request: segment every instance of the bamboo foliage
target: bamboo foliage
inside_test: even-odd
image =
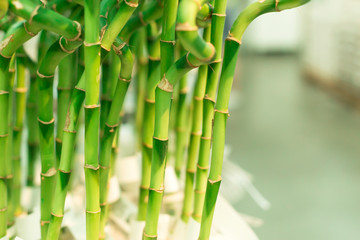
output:
[[[17,216],[23,213],[21,202],[22,177],[26,175],[26,185],[33,187],[36,158],[40,155],[41,165],[41,239],[60,239],[66,197],[71,188],[71,181],[82,109],[85,113],[85,146],[84,150],[86,239],[105,239],[109,212],[109,179],[114,175],[119,141],[119,133],[124,114],[123,108],[132,77],[135,76],[136,114],[125,117],[135,123],[138,140],[135,149],[140,149],[142,156],[141,178],[139,191],[137,221],[145,221],[143,240],[157,239],[159,218],[165,189],[165,167],[172,163],[180,180],[185,169],[184,197],[180,217],[186,223],[192,218],[201,224],[199,240],[209,240],[216,200],[220,189],[229,99],[242,37],[249,24],[260,15],[301,6],[310,0],[265,0],[252,3],[238,16],[225,40],[223,58],[222,53],[227,0],[141,0],[74,0],[70,2],[63,0],[38,1],[26,0],[10,0],[0,2],[0,27],[5,33],[0,46],[0,116],[3,116],[0,122],[0,238],[5,236],[9,227],[13,226]],[[23,44],[39,33],[38,60],[32,60],[23,48]],[[195,68],[199,68],[190,106],[186,100],[188,94],[187,73]],[[27,170],[22,169],[22,142],[25,123],[27,134]],[[174,125],[176,138],[175,163],[169,161],[172,157],[168,150],[169,140]],[[177,100],[176,109],[172,109],[172,98]],[[59,79],[56,86],[54,81],[57,68]],[[180,55],[175,53],[176,47],[182,50]],[[203,28],[203,36],[198,30]],[[58,95],[53,95],[55,87]]]

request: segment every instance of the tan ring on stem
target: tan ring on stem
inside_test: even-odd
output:
[[[37,71],[37,75],[41,78],[52,78],[55,76],[53,75],[47,76],[40,73],[38,69]]]
[[[191,135],[196,136],[201,136],[202,135],[202,131],[201,130],[196,132],[191,132]]]
[[[194,192],[198,194],[204,194],[207,192],[203,190],[195,190]]]
[[[30,25],[31,24],[33,19],[38,12],[39,8],[40,10],[41,5],[37,5],[34,9],[30,16],[30,17],[28,21]]]
[[[86,210],[86,213],[95,214],[96,214],[101,212],[101,209],[97,211],[92,211]]]
[[[58,171],[63,173],[68,174],[72,173],[72,170],[68,171],[62,170],[63,169],[58,169]]]
[[[157,235],[152,235],[146,234],[144,231],[143,235],[148,238],[152,238],[156,239],[157,237]]]
[[[145,100],[144,98],[145,102],[150,103],[155,103],[155,100],[150,100],[152,99],[145,98]]]
[[[149,149],[152,149],[154,147],[149,144],[143,142],[143,146],[144,146]]]
[[[206,94],[204,97],[204,100],[208,100],[214,103],[216,102],[215,99],[211,98]]]
[[[81,24],[79,22],[75,21],[72,21],[78,26],[76,27],[77,29],[78,34],[73,38],[66,39],[69,41],[74,41],[79,39],[81,35],[82,31],[81,30]]]
[[[154,191],[159,193],[163,193],[164,191],[164,187],[162,187],[159,189],[149,187],[149,191]]]
[[[64,214],[55,214],[52,212],[51,211],[51,215],[56,217],[60,218],[64,217]]]
[[[99,167],[102,169],[109,169],[109,166],[103,166],[99,164]]]
[[[95,171],[99,169],[99,165],[96,167],[91,165],[85,164],[84,167],[85,168],[93,170],[95,170]]]
[[[213,16],[224,17],[226,17],[226,14],[214,13],[212,13]]]
[[[153,140],[154,139],[165,142],[166,141],[168,141],[168,139],[163,139],[153,136]]]
[[[95,104],[91,105],[84,105],[84,108],[89,109],[100,108],[100,104]]]
[[[61,42],[63,38],[62,36],[59,40],[59,44],[63,52],[70,54],[72,54],[76,49],[71,50],[67,50],[62,44]],[[67,41],[66,38],[65,41]]]
[[[167,79],[165,73],[164,75],[157,87],[166,92],[172,93],[173,91],[173,86]]]
[[[28,35],[30,35],[32,37],[36,36],[38,34],[33,33],[27,29],[26,24],[26,22],[23,23],[24,29]]]
[[[206,140],[211,140],[213,138],[209,137],[202,136],[201,139]]]
[[[13,90],[17,93],[26,93],[27,92],[27,88],[16,88]]]
[[[125,82],[131,82],[131,79],[129,79],[121,78],[119,75],[118,79]]]
[[[39,120],[37,121],[45,125],[49,125],[53,123],[54,123],[55,119],[53,118],[48,122],[41,120],[38,116],[37,120]]]
[[[143,26],[147,25],[147,24],[144,19],[143,17],[143,13],[141,12],[139,12],[139,15],[138,13],[140,21]]]
[[[168,40],[166,40],[160,39],[160,42],[169,43],[173,45],[173,47],[176,43],[176,41]]]
[[[186,60],[189,66],[193,68],[197,68],[198,66],[193,65],[190,61],[189,59],[189,55],[190,53],[189,51],[186,55]]]
[[[0,90],[0,95],[10,94],[9,93],[9,92],[4,90]]]
[[[101,45],[101,43],[102,42],[98,41],[94,43],[89,43],[85,41],[83,42],[84,46],[89,47],[99,45]]]
[[[127,5],[130,7],[134,8],[138,7],[138,3],[128,2],[130,1],[125,0],[124,1],[126,4]]]
[[[241,39],[238,39],[234,37],[230,31],[229,32],[229,33],[226,39],[224,40],[230,41],[234,41],[240,44],[241,46],[242,42]]]
[[[41,220],[40,222],[41,226],[45,226],[46,224],[50,224],[50,221]]]
[[[214,180],[208,179],[208,182],[213,185],[214,184],[222,181],[222,177],[220,176],[218,176],[218,179]]]
[[[201,166],[198,164],[197,163],[197,168],[202,170],[206,170],[209,169],[209,166],[204,166],[206,167]]]
[[[54,167],[50,168],[46,173],[40,173],[41,177],[51,177],[55,175],[56,173],[56,169]]]

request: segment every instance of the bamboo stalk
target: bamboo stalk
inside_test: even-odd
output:
[[[142,138],[142,170],[140,188],[139,198],[137,219],[140,221],[145,221],[147,208],[149,191],[150,183],[152,151],[153,145],[152,139],[154,131],[155,100],[155,88],[159,81],[160,69],[160,39],[157,32],[157,26],[155,22],[148,25],[148,32],[149,58],[148,79],[146,83],[146,89],[144,99],[143,119]]]
[[[194,202],[194,196],[197,192],[197,190],[194,194],[194,185],[195,179],[196,165],[198,160],[198,156],[202,131],[202,124],[203,120],[202,116],[203,110],[203,100],[204,98],[207,79],[208,69],[208,65],[203,65],[199,67],[198,77],[195,88],[194,92],[193,101],[192,119],[191,128],[191,133],[188,151],[188,157],[186,167],[186,171],[185,184],[183,205],[182,216],[182,220],[187,223],[193,212]],[[204,30],[204,40],[209,42],[210,38],[210,29],[209,27]]]
[[[207,184],[205,200],[201,222],[201,226],[199,240],[208,240],[210,237],[210,233],[214,210],[221,182],[221,176],[225,142],[226,122],[229,114],[228,110],[229,100],[237,60],[243,34],[247,27],[254,19],[263,14],[270,12],[280,11],[286,9],[299,6],[307,2],[306,0],[300,1],[289,0],[280,2],[275,0],[270,0],[263,2],[256,2],[248,6],[239,16],[234,23],[225,42],[224,55],[224,61],[222,67],[214,119],[213,136],[213,144],[211,156],[211,162],[210,171]]]
[[[208,173],[212,131],[212,125],[214,114],[214,110],[217,86],[219,81],[220,69],[222,60],[221,57],[223,37],[223,32],[225,21],[227,0],[215,0],[214,9],[211,26],[211,42],[214,46],[216,51],[215,60],[209,65],[205,96],[203,100],[203,117],[202,134],[200,142],[199,156],[197,166],[196,177],[194,207],[193,218],[200,223],[206,188],[206,181]]]
[[[39,106],[38,123],[39,121],[41,168],[41,227],[42,239],[46,239],[48,224],[49,226],[51,215],[51,208],[54,185],[56,170],[55,142],[54,131],[54,125],[55,121],[53,115],[53,80],[56,67],[63,58],[70,54],[83,43],[80,40],[72,42],[67,40],[62,37],[51,46],[41,63],[37,73],[37,79],[39,94],[38,102]]]
[[[119,77],[113,99],[107,119],[105,126],[104,135],[103,140],[101,144],[100,159],[100,204],[101,210],[104,214],[101,214],[100,223],[101,228],[99,233],[101,233],[99,238],[104,239],[105,237],[104,233],[104,229],[106,222],[106,210],[105,210],[108,206],[107,202],[108,188],[109,173],[111,154],[112,146],[116,132],[116,130],[119,126],[120,119],[119,118],[122,108],[126,94],[128,88],[131,80],[131,76],[133,64],[133,58],[129,48],[120,41],[116,41],[113,46],[114,51],[119,55],[121,62],[121,69]]]
[[[155,124],[153,138],[153,145],[151,167],[151,173],[149,193],[145,227],[144,232],[144,240],[151,239],[157,239],[157,228],[164,188],[164,183],[163,185],[165,170],[167,149],[168,145],[168,136],[169,120],[170,104],[172,92],[166,92],[166,97],[169,97],[169,102],[165,101],[163,107],[167,108],[164,112],[161,108],[160,113],[156,106],[158,105],[157,101],[162,101],[161,96],[158,100],[158,86],[155,91]],[[174,61],[175,49],[175,31],[176,15],[179,1],[175,0],[164,1],[164,7],[161,36],[160,41],[160,77],[164,75]],[[157,126],[156,122],[159,122],[159,117],[163,120],[164,126]],[[164,132],[161,128],[166,128]]]
[[[25,56],[20,56],[17,52],[16,69],[16,86],[14,90],[15,94],[15,113],[13,123],[13,146],[12,154],[14,173],[14,179],[13,186],[14,196],[13,200],[14,206],[14,215],[17,216],[22,213],[21,201],[21,177],[22,173],[21,168],[21,148],[23,124],[26,108],[26,91],[27,93],[25,72],[26,68],[22,60]]]
[[[84,168],[85,174],[86,202],[86,236],[87,240],[95,239],[99,239],[100,221],[100,203],[99,186],[100,182],[99,173],[99,142],[100,100],[100,40],[99,32],[100,24],[99,20],[100,12],[100,0],[85,0],[85,41],[84,45],[85,51],[85,84],[86,86],[85,101],[85,164]]]
[[[74,156],[75,144],[76,136],[78,128],[78,124],[79,114],[85,98],[85,75],[83,75],[73,90],[71,96],[70,104],[67,110],[66,118],[66,122],[63,131],[63,142],[62,146],[60,164],[58,170],[57,179],[55,188],[53,201],[51,211],[51,217],[48,231],[46,239],[50,240],[55,239],[59,239],[61,225],[64,214],[64,208],[66,195],[68,191],[70,178],[72,170],[72,164]]]

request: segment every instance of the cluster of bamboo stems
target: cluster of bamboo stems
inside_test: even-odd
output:
[[[0,5],[0,26],[4,34],[0,48],[0,238],[4,237],[8,228],[12,226],[23,210],[20,202],[21,196],[22,176],[26,176],[26,185],[34,186],[34,166],[38,153],[41,161],[41,239],[58,239],[64,214],[65,200],[69,187],[82,107],[85,113],[85,158],[84,163],[86,198],[86,239],[104,239],[109,207],[107,203],[109,177],[113,174],[124,100],[133,76],[136,80],[136,126],[138,134],[138,148],[142,154],[142,176],[140,185],[137,220],[146,222],[143,234],[144,240],[157,239],[158,222],[164,191],[164,177],[166,164],[174,164],[179,179],[186,168],[183,207],[181,220],[187,223],[191,217],[201,224],[199,239],[206,240],[210,238],[210,231],[216,201],[220,186],[229,98],[243,33],[249,24],[257,17],[265,13],[279,11],[300,6],[310,0],[262,0],[249,5],[238,17],[231,27],[223,48],[223,36],[226,13],[226,0],[54,0],[49,1],[27,0],[1,0]],[[23,44],[40,33],[37,62],[32,60],[24,50]],[[187,104],[188,87],[186,73],[199,67],[191,103]],[[27,135],[27,172],[23,173],[21,166],[21,145],[25,119]],[[170,130],[175,132],[175,161],[167,163]],[[58,67],[57,97],[53,97],[54,75]],[[201,36],[199,29],[203,29]]]

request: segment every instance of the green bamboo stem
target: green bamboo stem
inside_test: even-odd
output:
[[[43,7],[43,4],[37,5],[33,1],[29,0],[24,0],[18,1],[10,0],[9,3],[10,10],[15,14],[29,21],[30,24],[33,24],[42,29],[57,33],[65,38],[70,41],[75,41],[80,37],[81,33],[81,25],[77,22],[71,20],[52,10]]]
[[[28,152],[27,159],[28,164],[27,171],[26,186],[33,186],[34,184],[35,164],[38,157],[39,149],[39,132],[37,118],[38,114],[37,103],[37,95],[38,97],[37,90],[38,88],[36,78],[36,69],[34,73],[31,71],[29,87],[29,93],[27,97],[26,104],[26,122],[28,134],[27,145]],[[33,62],[32,64],[36,65]]]
[[[7,144],[9,131],[8,130],[8,118],[6,117],[0,122],[0,195],[2,196],[0,199],[0,238],[6,236],[7,222],[7,180],[6,182],[7,177],[6,164],[7,164],[8,148]],[[1,56],[0,59],[0,112],[1,116],[6,116],[8,115],[9,89],[9,72],[10,58]]]
[[[57,91],[58,97],[57,104],[56,137],[56,141],[55,145],[56,151],[56,167],[58,167],[60,162],[62,145],[63,139],[63,130],[65,125],[66,117],[67,112],[70,101],[71,93],[75,83],[76,71],[73,70],[75,59],[76,54],[66,56],[59,64],[58,69],[58,82]]]
[[[134,16],[133,16],[129,19],[124,27],[120,33],[119,37],[124,41],[128,41],[134,32],[136,31],[143,26],[145,26],[151,22],[157,20],[162,16],[163,8],[163,4],[161,0],[153,0],[149,5],[149,6],[142,11],[140,11]]]
[[[99,239],[100,219],[100,203],[99,186],[100,182],[99,173],[99,135],[100,113],[100,57],[100,35],[99,37],[100,25],[99,19],[100,13],[100,0],[86,0],[84,5],[85,15],[85,41],[84,45],[85,51],[85,82],[86,87],[85,102],[85,163],[84,169],[85,173],[86,203],[86,240]]]
[[[205,200],[201,222],[201,226],[199,240],[208,240],[210,237],[210,233],[214,210],[221,182],[221,176],[225,142],[225,138],[226,122],[229,114],[228,109],[229,101],[236,64],[243,34],[249,24],[257,17],[265,13],[278,11],[299,6],[309,1],[290,0],[286,1],[269,0],[264,2],[256,2],[247,7],[239,16],[233,25],[225,42],[224,55],[224,61],[222,67],[214,119],[213,136],[213,144],[211,156],[211,163],[209,176],[207,186]]]
[[[155,23],[149,25],[148,32],[149,60],[148,75],[148,79],[146,83],[146,87],[144,99],[143,119],[142,138],[142,170],[139,196],[137,220],[140,221],[146,221],[146,215],[150,183],[152,151],[153,147],[153,143],[152,139],[154,131],[155,100],[155,89],[159,81],[160,69],[160,39],[157,33],[157,27]]]
[[[46,238],[47,231],[51,216],[51,208],[56,169],[55,143],[54,132],[53,101],[53,82],[55,70],[61,60],[76,50],[82,43],[80,40],[76,41],[68,41],[62,37],[51,46],[41,63],[37,73],[37,79],[39,94],[38,105],[39,103],[38,122],[39,122],[41,167],[41,233],[42,239]]]
[[[9,130],[8,139],[8,156],[6,157],[7,161],[6,165],[7,185],[8,199],[7,220],[7,224],[10,228],[14,223],[14,168],[12,156],[13,144],[13,132]],[[16,58],[14,53],[10,61],[9,72],[9,98],[8,115],[7,113],[8,119],[8,128],[12,130],[14,114],[13,116],[14,93],[13,89],[14,87],[15,78]]]
[[[102,83],[101,81],[102,86],[101,91],[102,91],[101,96],[101,107],[100,120],[100,124],[101,142],[104,135],[104,131],[105,125],[110,108],[113,97],[116,87],[116,85],[120,71],[121,63],[119,58],[114,51],[111,51],[108,56],[104,60],[102,67]]]
[[[108,187],[110,164],[112,145],[116,134],[116,130],[119,126],[120,119],[120,115],[126,94],[128,88],[131,80],[132,69],[133,65],[133,57],[131,52],[128,46],[121,41],[116,41],[113,46],[113,48],[117,55],[119,55],[121,62],[121,69],[119,77],[113,99],[107,119],[105,124],[104,135],[103,139],[101,143],[100,160],[100,205],[102,214],[100,220],[100,233],[99,238],[104,240],[105,236],[104,228],[106,223],[106,214],[108,205],[107,203]]]
[[[121,31],[132,14],[137,7],[138,5],[138,0],[125,0],[120,3],[120,5],[119,9],[107,28],[106,29],[102,37],[101,43],[101,47],[107,50],[108,51],[110,51],[112,45],[118,35]]]
[[[212,60],[215,53],[214,48],[211,44],[206,43],[198,34],[195,22],[196,16],[199,6],[191,0],[182,0],[179,5],[179,9],[177,19],[177,25],[178,35],[185,48],[190,47],[190,53],[182,57],[178,60],[166,71],[156,89],[155,99],[155,122],[153,148],[150,188],[146,222],[144,233],[144,240],[157,239],[157,227],[164,188],[163,182],[165,169],[168,140],[170,110],[173,87],[183,75],[192,69]],[[166,16],[167,12],[165,10],[163,18],[164,23],[162,35],[162,42],[167,43],[161,46],[161,51],[164,57],[161,54],[161,62],[171,63],[174,55],[173,50],[175,36],[173,31],[175,20],[174,14],[169,14],[169,20]],[[164,9],[169,11],[169,13],[175,9],[176,14],[176,8],[164,6]],[[161,68],[161,72],[165,72],[166,68],[165,63]],[[172,57],[165,55],[166,54],[172,55]],[[169,36],[169,38],[164,38],[164,36]],[[172,2],[167,1],[168,5]]]
[[[184,160],[184,156],[186,148],[188,141],[187,142],[188,134],[188,127],[187,114],[188,110],[186,102],[186,98],[188,90],[187,85],[187,77],[186,75],[181,78],[179,85],[178,92],[178,97],[173,103],[172,108],[176,108],[176,118],[170,114],[170,117],[174,117],[172,118],[177,120],[175,120],[175,127],[176,137],[175,142],[176,146],[175,151],[175,171],[179,179],[183,168]],[[185,54],[186,52],[180,45],[181,49],[180,48],[181,55]]]
[[[168,141],[168,137],[169,119],[166,119],[166,115],[170,115],[170,103],[164,113],[161,109],[160,113],[156,108],[158,100],[162,102],[162,99],[157,98],[157,92],[159,88],[157,88],[155,95],[155,120],[153,140],[153,145],[151,167],[151,173],[149,193],[145,227],[144,232],[144,240],[151,239],[157,239],[157,228],[164,189],[164,179]],[[164,7],[162,23],[162,29],[160,41],[160,77],[165,76],[166,72],[173,63],[175,55],[175,31],[176,15],[178,7],[178,0],[170,0],[164,2]],[[164,126],[157,126],[155,122],[159,122],[159,115],[161,119],[164,115]],[[167,94],[171,102],[171,93],[166,92]],[[164,132],[160,128],[167,128]],[[168,105],[165,101],[164,106]]]
[[[215,60],[209,65],[205,96],[203,100],[203,117],[202,134],[200,142],[199,156],[197,165],[195,191],[194,207],[193,218],[200,223],[201,218],[206,188],[206,181],[208,173],[212,131],[212,125],[214,114],[214,110],[216,94],[219,78],[221,64],[222,60],[221,57],[223,37],[223,31],[225,22],[226,6],[227,0],[215,0],[214,9],[211,26],[211,42],[214,46],[216,51]]]
[[[193,212],[194,202],[194,189],[195,175],[196,171],[201,137],[202,136],[203,108],[203,100],[204,98],[207,79],[208,69],[208,65],[203,65],[199,67],[199,68],[197,81],[195,87],[193,98],[192,120],[191,127],[191,134],[189,143],[187,163],[186,166],[186,172],[184,194],[183,206],[182,215],[182,220],[187,223]],[[210,26],[204,30],[204,41],[210,41]]]
[[[17,53],[16,68],[16,87],[14,88],[15,96],[15,104],[14,102],[15,109],[15,113],[13,123],[13,139],[12,154],[14,174],[13,188],[13,192],[14,198],[13,197],[14,209],[14,215],[17,216],[22,213],[21,201],[21,177],[22,173],[21,168],[21,144],[22,140],[23,124],[25,116],[26,106],[26,96],[27,90],[26,85],[25,66],[21,58],[23,58],[26,56],[21,56]]]
[[[7,192],[7,171],[10,169],[8,161],[9,155],[9,144],[8,146],[9,138],[9,108],[10,82],[9,70],[10,60],[14,52],[25,42],[36,34],[40,30],[36,27],[31,26],[26,22],[20,22],[10,27],[2,42],[0,50],[0,99],[0,112],[4,118],[0,125],[0,191],[0,195],[3,196],[0,201],[0,237],[6,236],[7,212],[8,205],[7,200],[8,199]]]
[[[76,136],[77,135],[79,114],[85,98],[85,75],[83,74],[78,83],[73,90],[71,96],[70,104],[67,110],[66,118],[66,122],[63,131],[63,142],[62,146],[60,164],[58,170],[57,179],[54,192],[54,196],[51,211],[51,218],[46,239],[50,240],[55,239],[59,239],[60,232],[62,220],[64,215],[64,208],[66,196],[69,188],[69,183],[72,170],[72,164],[74,156]]]
[[[145,93],[145,89],[146,81],[148,73],[148,51],[146,42],[147,38],[146,28],[144,27],[139,29],[133,37],[137,38],[135,39],[136,50],[136,83],[136,109],[135,118],[136,120],[135,125],[138,135],[137,137],[138,149],[141,149],[141,137],[143,117],[144,107],[144,101],[143,101]]]

